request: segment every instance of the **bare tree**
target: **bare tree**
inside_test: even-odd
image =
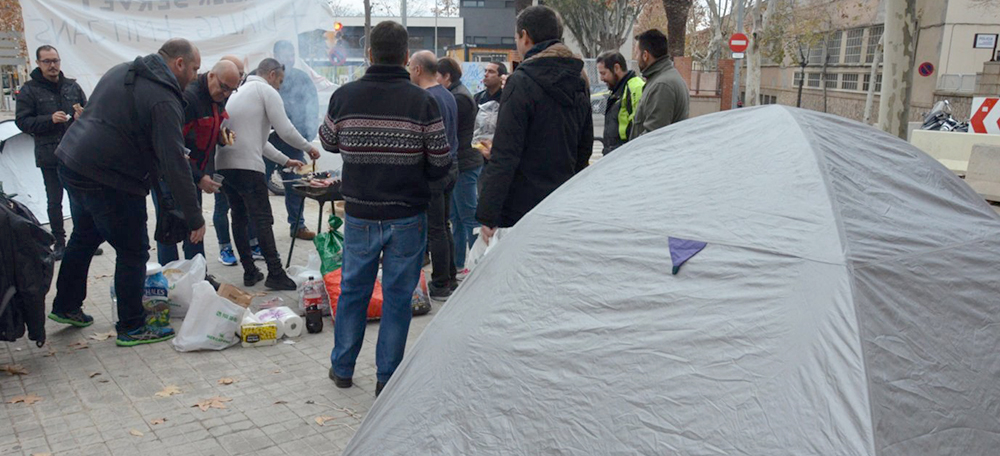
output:
[[[547,0],[546,4],[560,13],[566,26],[573,34],[580,46],[585,58],[594,58],[604,50],[617,50],[624,44],[634,25],[639,12],[646,0]]]
[[[913,63],[916,45],[916,36],[918,32],[916,0],[886,0],[886,21],[884,29],[884,54],[883,81],[881,90],[878,127],[905,140],[907,133],[914,68]]]
[[[722,58],[727,37],[731,35],[735,27],[735,16],[734,12],[739,1],[746,2],[750,0],[706,0],[707,6],[707,24],[710,35],[707,43],[703,46],[694,43],[688,52],[693,58],[701,63],[703,67],[713,69],[717,67],[718,60]]]
[[[364,58],[367,65],[371,65],[370,56],[370,51],[371,21],[372,7],[371,0],[363,0],[364,15],[365,19],[364,32]]]
[[[884,31],[879,40],[875,50],[869,76],[869,81],[863,117],[863,122],[868,125],[872,124],[871,119],[874,99],[875,85],[880,64],[881,64],[883,52],[885,35]]]
[[[761,76],[762,54],[765,54],[765,47],[771,43],[774,39],[770,25],[772,17],[778,8],[777,3],[783,0],[770,0],[766,6],[762,7],[766,0],[753,0],[753,6],[751,12],[750,30],[748,36],[749,40],[747,53],[746,100],[749,106],[759,105],[761,90]]]
[[[668,38],[668,45],[671,57],[684,56],[686,47],[686,29],[689,16],[689,12],[693,4],[693,0],[662,0],[667,20],[668,26],[667,34]]]

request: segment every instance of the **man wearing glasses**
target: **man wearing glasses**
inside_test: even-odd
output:
[[[52,233],[55,239],[54,256],[57,261],[62,259],[65,251],[65,235],[62,210],[63,188],[58,177],[55,151],[65,133],[74,120],[81,115],[87,99],[81,87],[72,79],[66,78],[61,71],[61,62],[57,49],[48,45],[43,45],[36,50],[36,60],[39,65],[31,74],[31,79],[23,86],[17,99],[15,124],[22,131],[34,137],[36,166],[41,169],[48,201],[48,216]]]
[[[202,193],[218,193],[221,184],[213,180],[216,145],[226,145],[228,140],[224,136],[221,126],[223,120],[228,118],[224,105],[225,101],[238,89],[241,78],[238,67],[229,60],[220,60],[209,72],[201,74],[185,88],[183,95],[185,103],[185,122],[183,130],[190,166],[192,179],[198,190],[199,206]],[[157,242],[157,252],[158,262],[163,265],[179,259],[176,245],[170,245]],[[186,239],[183,244],[184,255],[187,260],[199,254],[205,256],[204,243],[195,244]],[[163,190],[167,188],[162,181],[160,187],[156,191],[162,191],[169,198],[169,192]]]

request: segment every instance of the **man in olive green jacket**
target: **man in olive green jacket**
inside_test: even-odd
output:
[[[629,135],[630,140],[662,127],[687,119],[689,115],[689,93],[687,85],[674,66],[668,51],[666,36],[658,30],[651,29],[635,37],[638,46],[637,63],[646,82],[641,99],[638,105]]]

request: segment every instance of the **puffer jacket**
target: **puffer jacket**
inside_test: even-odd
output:
[[[76,119],[72,118],[67,122],[57,124],[52,121],[52,114],[61,110],[72,117],[74,113],[73,104],[87,105],[87,98],[84,92],[74,79],[67,78],[60,72],[59,81],[54,83],[45,78],[38,67],[31,74],[31,80],[24,84],[19,93],[16,104],[15,123],[21,131],[34,137],[36,166],[40,168],[55,168],[58,163],[55,155],[55,151],[65,133]]]
[[[22,337],[27,329],[28,337],[40,347],[45,343],[45,297],[50,287],[54,271],[54,261],[51,248],[54,238],[43,228],[27,207],[0,193],[0,233],[5,233],[0,238],[0,340],[12,342]]]

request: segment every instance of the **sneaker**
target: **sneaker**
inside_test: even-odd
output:
[[[286,273],[283,271],[276,274],[269,274],[265,283],[265,287],[274,290],[293,291],[297,289],[297,286],[293,280],[288,277]]]
[[[467,278],[471,271],[467,268],[465,268],[457,273],[456,280],[460,282],[464,281]]]
[[[376,399],[380,394],[384,388],[386,384],[385,382],[378,382],[377,380],[375,394]]]
[[[53,247],[53,257],[54,261],[60,261],[64,258],[65,250],[66,245],[64,240],[57,240]]]
[[[334,381],[335,385],[339,388],[348,388],[352,387],[353,383],[352,378],[348,377],[346,378],[337,376],[334,372],[332,366],[329,371],[329,378]]]
[[[437,301],[441,302],[445,302],[452,295],[452,290],[448,287],[442,288],[438,288],[434,286],[429,286],[429,295],[431,299]]]
[[[231,247],[227,247],[220,250],[219,262],[226,266],[234,266],[237,264],[237,260]]]
[[[303,240],[311,241],[315,238],[316,234],[307,228],[305,227],[301,227],[295,233],[290,233],[291,237]]]
[[[453,279],[449,285],[449,289],[453,294],[457,289],[459,287],[459,283],[457,279]]]
[[[252,247],[252,256],[253,260],[257,261],[258,260],[264,260],[265,258],[261,248],[259,245]]]
[[[80,310],[60,314],[53,312],[48,315],[48,318],[59,323],[66,324],[81,328],[83,327],[87,327],[93,324],[93,318]]]
[[[262,272],[258,269],[254,268],[252,271],[246,272],[243,274],[244,284],[247,287],[251,287],[264,280],[264,276]]]
[[[116,345],[126,347],[160,342],[172,339],[175,335],[174,330],[169,327],[164,327],[146,325],[125,333],[119,333],[116,340]]]

